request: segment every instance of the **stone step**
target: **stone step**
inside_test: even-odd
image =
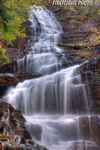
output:
[[[82,37],[86,36],[84,37],[87,37],[88,33],[89,32],[84,31],[80,31],[76,30],[74,31],[70,31],[64,32],[60,35],[62,36],[66,36],[64,37],[69,36]]]
[[[73,43],[82,42],[83,41],[84,42],[88,41],[87,36],[88,33],[86,32],[76,31],[72,32],[74,31],[71,31],[67,32],[63,32],[65,33],[61,34],[62,40],[62,44],[68,43],[72,43],[73,45]]]
[[[78,26],[76,25],[72,25],[74,26],[70,25],[72,26],[68,25],[64,24],[66,25],[62,24],[62,29],[64,32],[73,31],[77,30],[78,28]]]
[[[87,42],[89,40],[84,37],[83,38],[81,37],[75,37],[77,38],[73,37],[69,37],[69,39],[67,36],[66,38],[62,38],[62,44],[69,44],[67,43],[71,44],[69,43],[74,44],[80,42]]]

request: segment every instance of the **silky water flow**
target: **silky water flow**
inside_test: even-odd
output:
[[[60,25],[57,21],[54,15],[49,11],[40,7],[36,7],[36,9],[31,11],[29,20],[31,21],[31,39],[27,42],[30,46],[30,52],[24,58],[17,61],[17,72],[27,72],[31,73],[36,72],[41,74],[45,76],[35,79],[27,80],[19,84],[14,88],[10,90],[7,95],[7,102],[11,104],[15,108],[21,110],[24,116],[27,121],[26,125],[27,129],[31,134],[33,138],[33,140],[51,150],[98,150],[98,146],[91,139],[92,134],[91,133],[91,121],[94,116],[89,115],[84,113],[88,107],[87,97],[84,84],[82,84],[80,72],[80,67],[83,65],[77,65],[63,69],[62,66],[62,60],[57,56],[63,52],[56,44],[61,42],[60,34],[62,33],[62,29]],[[85,132],[82,127],[83,125],[83,119],[88,125],[88,130]]]

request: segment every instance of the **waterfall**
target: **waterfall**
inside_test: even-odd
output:
[[[35,7],[36,10],[32,10],[30,13],[30,17],[29,19],[31,23],[32,32],[31,34],[31,38],[28,42],[28,43],[30,46],[30,50],[31,50],[28,55],[27,55],[23,58],[18,60],[16,68],[17,72],[28,72],[32,73],[37,72],[43,74],[43,75],[52,73],[60,70],[62,65],[61,66],[61,62],[57,56],[57,52],[61,52],[61,49],[56,45],[61,41],[60,34],[62,33],[62,29],[60,25],[56,20],[56,19],[52,13],[47,10],[42,9],[44,8],[39,7]],[[35,44],[34,41],[34,40],[36,40]]]
[[[42,145],[46,147],[50,150],[98,150],[98,146],[91,139],[91,125],[94,116],[90,115],[87,115],[88,111],[88,102],[84,84],[82,84],[80,72],[80,65],[75,65],[64,69],[62,66],[62,61],[58,58],[58,54],[61,54],[63,50],[58,47],[57,43],[61,42],[60,34],[62,33],[62,29],[60,25],[57,21],[53,13],[40,7],[36,6],[35,9],[30,12],[30,18],[31,24],[30,28],[32,29],[31,38],[27,44],[30,45],[30,49],[29,53],[24,58],[17,61],[17,72],[29,72],[31,73],[36,72],[40,73],[45,76],[35,79],[27,80],[19,84],[14,88],[9,91],[6,97],[7,102],[11,104],[15,108],[21,110],[24,116],[27,121],[26,125],[27,129],[31,134],[33,138],[33,140]]]
[[[51,74],[53,75],[48,75],[37,79],[27,80],[22,83],[19,83],[16,87],[15,89],[11,90],[11,91],[8,96],[9,97],[9,101],[16,109],[20,109],[23,113],[28,115],[32,114],[41,113],[45,114],[45,113],[49,114],[53,113],[60,114],[72,113],[72,111],[77,112],[81,109],[77,108],[81,106],[80,105],[78,106],[76,99],[79,100],[80,97],[81,101],[81,105],[82,103],[86,108],[85,96],[84,89],[84,85],[82,85],[80,75],[77,75],[77,70],[79,66],[75,66],[67,69],[62,69],[61,71]]]

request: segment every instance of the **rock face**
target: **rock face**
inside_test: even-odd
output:
[[[82,16],[81,12],[79,9],[79,7],[72,7],[68,8],[66,5],[66,7],[56,6],[46,6],[54,12],[57,18],[61,24],[62,25],[63,33],[61,36],[62,38],[62,43],[58,44],[62,48],[64,49],[64,53],[68,61],[69,60],[70,61],[69,65],[77,64],[78,63],[79,64],[87,60],[89,61],[83,65],[81,69],[82,80],[86,87],[88,98],[89,109],[91,113],[95,113],[99,114],[100,112],[100,41],[95,41],[95,40],[100,33],[100,19],[96,20],[89,16],[91,14],[87,14],[87,16]]]
[[[28,73],[22,73],[14,75],[11,73],[0,73],[0,97],[4,96],[5,93],[6,95],[6,91],[11,87],[15,87],[19,82],[23,82],[25,80],[36,78],[40,77],[43,75],[36,73],[32,74]]]
[[[19,82],[23,82],[25,80],[36,78],[43,76],[42,75],[38,73],[32,73],[34,74],[28,73],[20,73],[16,75],[16,77],[18,81]]]
[[[51,2],[50,0],[51,4],[47,5],[47,8],[54,12],[56,16],[62,27],[63,33],[61,36],[62,38],[62,43],[58,44],[58,46],[59,46],[65,50],[64,52],[66,56],[73,64],[78,63],[84,62],[85,60],[89,59],[94,56],[100,56],[100,51],[99,49],[100,45],[100,41],[96,41],[96,39],[100,34],[100,28],[99,23],[100,25],[100,20],[92,19],[94,18],[90,17],[89,18],[90,14],[84,15],[82,15],[82,11],[81,10],[82,8],[78,9],[80,8],[77,6],[70,7],[66,6],[65,7],[61,6],[52,6],[52,0]]]
[[[83,83],[87,84],[86,85],[88,98],[89,100],[89,108],[91,113],[95,113],[99,114],[100,112],[100,57],[94,57],[90,59],[87,63],[83,65],[82,70],[82,77]]]
[[[12,74],[10,73],[1,73],[0,76],[0,97],[4,95],[4,94],[8,88],[13,86],[14,87],[18,82],[17,78]]]
[[[75,118],[78,122],[80,127],[80,132],[79,130],[80,134],[80,136],[83,140],[84,139],[88,141],[91,140],[91,141],[96,143],[98,146],[97,145],[96,150],[99,150],[100,142],[100,124],[99,123],[100,119],[98,115],[96,116],[97,115],[93,115],[89,116],[83,116]]]
[[[14,73],[15,71],[14,67],[15,68],[14,66],[16,65],[16,61],[14,61],[14,62],[6,64],[2,66],[0,66],[0,73],[9,73],[7,72],[11,73]]]
[[[25,150],[23,149],[30,150],[46,150],[46,149],[33,142],[32,138],[28,131],[26,129],[25,124],[25,120],[20,111],[16,110],[14,110],[14,109],[10,104],[2,102],[1,104],[0,102],[0,149],[7,150]]]
[[[15,38],[17,39],[14,41],[13,40],[13,45],[9,45],[8,47],[4,47],[7,49],[6,53],[6,57],[7,55],[10,59],[10,63],[13,62],[17,61],[16,60],[25,56],[26,53],[27,55],[27,44],[29,37],[28,39],[29,32],[30,28],[29,30],[30,24],[31,24],[29,20],[25,20],[27,21],[23,23],[22,28],[23,26],[26,30],[26,36],[27,37],[23,38],[19,36]]]

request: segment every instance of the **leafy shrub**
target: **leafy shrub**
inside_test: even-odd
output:
[[[0,47],[0,66],[5,64],[10,62],[8,61],[10,60],[9,57],[5,56],[5,54],[7,50],[2,48],[1,44]]]

